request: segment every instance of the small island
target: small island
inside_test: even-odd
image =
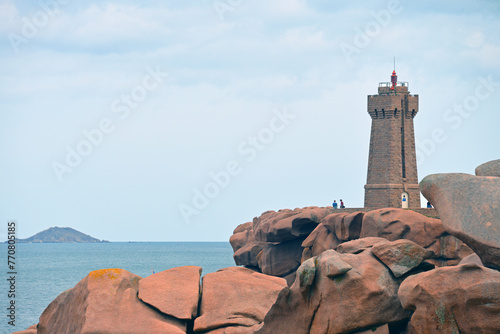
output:
[[[24,239],[17,239],[17,243],[97,243],[110,242],[105,240],[100,240],[91,236],[78,231],[72,228],[66,227],[51,227],[32,236],[28,238]]]

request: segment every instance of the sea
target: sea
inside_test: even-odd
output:
[[[15,266],[15,298],[9,298],[10,283],[8,279],[13,275],[7,273],[13,271],[7,267],[7,244],[0,244],[4,260],[0,262],[0,268],[3,278],[0,285],[0,333],[10,333],[23,330],[38,322],[39,317],[51,301],[64,291],[73,287],[90,272],[94,270],[109,268],[122,268],[142,277],[150,276],[153,270],[157,272],[180,266],[195,265],[203,268],[203,275],[231,266],[235,266],[232,256],[232,248],[228,242],[113,242],[109,243],[16,243]],[[15,300],[15,327],[8,324],[9,304],[11,300]]]

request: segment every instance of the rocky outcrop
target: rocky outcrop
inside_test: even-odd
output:
[[[438,211],[442,220],[444,228],[451,234],[465,243],[480,257],[485,266],[500,269],[500,178],[453,173],[454,174],[437,174],[428,176],[422,180],[420,184],[423,195],[431,202]]]
[[[321,220],[333,212],[332,208],[307,207],[302,209],[273,211],[268,211],[257,217],[251,222],[239,225],[234,231],[230,239],[234,254],[235,264],[254,268],[263,273],[280,277],[293,277],[294,273],[300,264],[304,249],[303,243],[319,225]],[[326,230],[321,236],[326,238],[324,244],[334,242]],[[329,248],[316,246],[315,250],[318,254]]]
[[[259,325],[263,320],[266,314],[274,303],[279,293],[286,285],[286,280],[279,278],[261,274],[248,269],[235,267],[221,270],[214,273],[208,274],[203,277],[203,288],[200,306],[200,315],[194,320],[194,332],[205,332],[228,327],[232,333],[252,331],[251,327]]]
[[[272,211],[267,211],[259,217],[254,218],[254,222],[248,222],[237,227],[230,239],[234,252],[234,257],[236,264],[255,269],[266,274],[287,278],[291,285],[294,278],[293,274],[301,263],[330,249],[336,249],[353,240],[360,240],[374,237],[392,241],[403,239],[411,241],[432,252],[428,261],[437,266],[457,265],[464,257],[474,253],[468,246],[447,232],[439,219],[430,218],[410,210],[391,208],[374,210],[367,212],[344,212],[327,208],[309,207],[303,209]]]
[[[446,232],[441,221],[437,219],[430,218],[412,211],[392,208],[370,211],[364,215],[360,238],[373,237],[382,237],[391,241],[402,239],[410,240],[424,248],[433,252],[430,261],[437,266],[452,265],[457,264],[464,257],[472,253],[469,247]]]
[[[47,307],[41,316],[38,328],[32,326],[24,333],[79,333],[83,334],[98,333],[126,333],[185,334],[193,331],[201,333],[252,333],[259,328],[265,316],[286,284],[284,279],[258,273],[247,268],[237,267],[222,269],[203,277],[201,291],[200,286],[201,267],[187,266],[171,269],[143,278],[121,269],[106,269],[93,271],[73,288],[62,293]]]
[[[200,291],[200,280],[202,271],[202,267],[190,266],[169,269],[139,280],[139,292],[138,297],[145,303],[154,307],[164,314],[183,320],[193,319],[197,316]]]
[[[40,317],[38,327],[38,334],[68,333],[114,333],[118,334],[129,333],[177,333],[182,334],[186,332],[186,323],[158,312],[140,300],[137,295],[138,293],[140,277],[122,269],[104,269],[91,272],[74,287],[60,294],[44,311]]]
[[[500,272],[473,264],[466,264],[457,266],[440,268],[408,277],[401,285],[398,293],[403,307],[413,312],[410,323],[411,327],[410,333],[460,333],[464,334],[489,333],[500,333]]]
[[[400,277],[417,267],[426,259],[430,257],[433,253],[408,240],[401,239],[397,241],[377,243],[371,248],[372,254],[376,257],[389,268],[395,277]]]
[[[384,324],[401,321],[410,316],[410,312],[404,310],[399,301],[397,294],[399,283],[387,266],[383,264],[373,255],[371,250],[367,249],[357,254],[341,254],[333,250],[326,251],[317,257],[306,260],[298,269],[296,280],[292,286],[281,291],[277,301],[266,316],[262,328],[256,332],[261,334],[274,333],[292,333],[296,334],[319,333],[348,333],[364,329],[369,330],[374,329]]]
[[[500,159],[496,160],[490,161],[479,166],[475,169],[475,174],[478,176],[485,176],[500,177]]]

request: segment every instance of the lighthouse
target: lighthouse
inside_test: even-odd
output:
[[[378,95],[368,95],[368,113],[372,119],[369,154],[367,180],[365,187],[364,207],[371,208],[395,207],[400,208],[420,208],[420,196],[416,160],[414,127],[413,120],[418,112],[418,95],[410,95],[408,82],[398,82],[395,69],[391,76],[391,82],[379,82]]]

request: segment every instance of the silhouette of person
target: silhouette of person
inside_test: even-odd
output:
[[[342,199],[340,199],[340,208],[345,208],[344,203]]]
[[[334,209],[337,209],[338,207],[338,203],[337,205],[336,200],[334,200],[332,205]]]
[[[428,200],[427,204],[427,208],[432,208],[432,206],[430,202]]]

